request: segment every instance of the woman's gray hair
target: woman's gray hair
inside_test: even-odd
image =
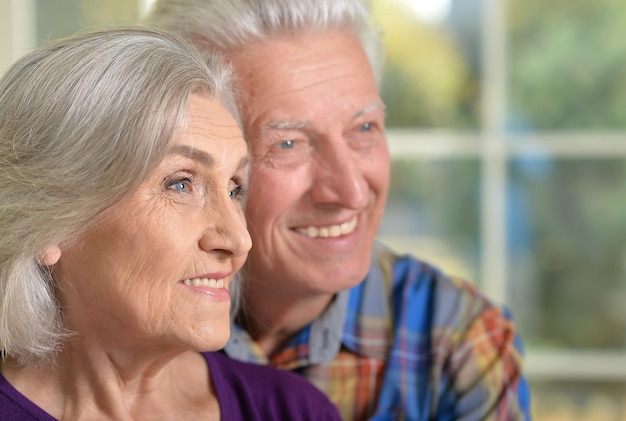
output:
[[[252,41],[261,40],[278,33],[290,33],[295,34],[307,31],[322,31],[333,29],[349,31],[358,37],[368,57],[376,78],[380,80],[383,57],[381,40],[378,32],[368,24],[369,13],[368,6],[361,0],[156,0],[144,19],[145,23],[157,26],[182,35],[191,40],[202,51],[218,50],[226,55],[230,52],[240,50]]]
[[[40,263],[41,253],[50,245],[67,244],[92,227],[104,210],[133,192],[161,160],[168,145],[187,122],[189,96],[195,94],[218,99],[234,113],[229,70],[217,57],[209,63],[194,49],[177,37],[154,30],[138,28],[118,28],[79,34],[49,44],[23,57],[12,66],[0,81],[0,351],[16,358],[20,364],[36,364],[51,360],[62,343],[71,333],[65,329],[50,269]]]

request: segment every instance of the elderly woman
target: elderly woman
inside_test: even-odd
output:
[[[0,379],[0,420],[148,419],[153,420],[314,420],[339,419],[336,410],[320,392],[293,374],[236,362],[211,351],[222,349],[229,336],[229,283],[243,263],[251,244],[242,212],[248,174],[247,147],[232,113],[228,71],[215,60],[207,65],[195,52],[167,34],[141,29],[120,29],[76,35],[44,47],[20,59],[0,81],[0,348],[3,354]]]

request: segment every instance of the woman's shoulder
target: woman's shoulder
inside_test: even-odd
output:
[[[208,364],[211,378],[221,407],[223,419],[265,420],[270,419],[287,419],[296,421],[321,420],[340,420],[337,410],[324,394],[303,378],[293,373],[268,367],[241,362],[230,358],[220,353],[202,353]]]

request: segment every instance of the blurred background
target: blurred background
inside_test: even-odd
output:
[[[491,298],[512,307],[527,346],[527,373],[532,386],[534,419],[541,421],[597,420],[626,420],[626,148],[626,2],[620,0],[372,0],[373,21],[383,33],[387,57],[382,93],[388,108],[388,136],[394,162],[389,203],[380,237],[399,251],[411,252],[479,285]],[[42,42],[88,27],[135,22],[151,1],[147,0],[0,0],[0,72],[15,59]]]

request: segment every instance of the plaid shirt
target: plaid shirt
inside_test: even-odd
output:
[[[366,279],[354,288],[340,293],[322,316],[300,331],[284,348],[269,360],[261,353],[260,349],[242,328],[235,324],[225,352],[233,358],[294,371],[306,377],[329,396],[338,407],[344,420],[530,420],[530,392],[522,371],[522,344],[509,312],[491,303],[471,285],[461,280],[447,277],[436,269],[410,256],[397,256],[381,245],[377,245],[372,256],[372,266]]]

